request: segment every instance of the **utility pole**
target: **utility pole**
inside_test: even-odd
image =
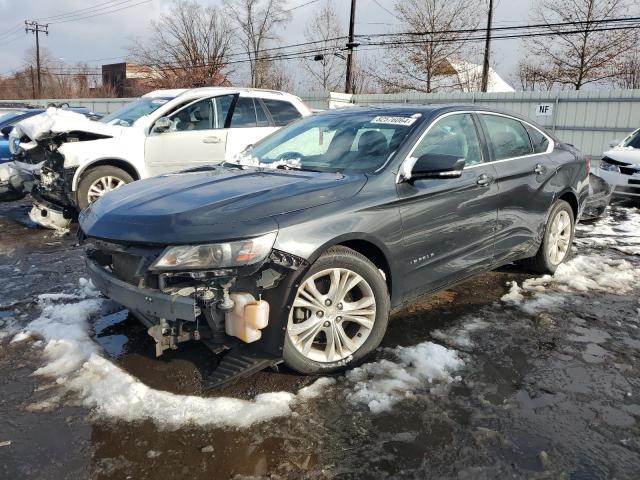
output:
[[[31,82],[32,96],[35,100],[36,97],[35,88],[34,74],[33,69],[33,65],[30,65],[30,74]]]
[[[490,65],[490,54],[491,32],[492,24],[493,4],[493,0],[489,0],[489,8],[487,20],[487,25],[485,45],[484,59],[483,66],[482,75],[481,92],[487,92],[488,86],[488,80]]]
[[[37,98],[40,98],[41,94],[41,73],[40,58],[39,37],[39,33],[45,33],[48,37],[48,24],[42,25],[35,21],[25,21],[25,33],[33,32],[35,34],[36,44],[36,57],[37,79]]]
[[[346,45],[348,51],[347,56],[346,74],[345,93],[353,93],[353,49],[360,44],[354,43],[354,31],[356,7],[356,0],[351,0],[351,8],[349,30],[349,35],[348,42]]]

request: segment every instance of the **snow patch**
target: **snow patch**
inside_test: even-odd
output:
[[[395,357],[394,361],[386,359],[363,365],[346,373],[347,380],[352,383],[352,391],[347,394],[347,399],[354,404],[367,405],[372,413],[378,413],[390,410],[395,404],[403,399],[412,397],[415,393],[428,385],[436,382],[449,383],[454,380],[451,373],[462,368],[465,364],[456,351],[431,342],[424,342],[411,347],[398,347],[386,350]]]
[[[491,325],[490,323],[476,318],[474,318],[460,326],[450,328],[445,331],[437,329],[431,332],[431,336],[454,348],[465,350],[471,350],[474,346],[470,336],[471,333],[485,328]]]
[[[320,396],[324,388],[334,383],[333,379],[321,378],[295,395],[287,392],[276,392],[257,395],[253,400],[243,400],[223,397],[213,398],[176,394],[151,388],[123,370],[102,355],[102,350],[91,338],[90,319],[100,312],[103,302],[98,298],[98,293],[90,282],[83,280],[76,294],[45,294],[40,296],[41,315],[27,326],[30,332],[44,338],[43,356],[47,363],[35,371],[35,375],[52,378],[63,391],[75,394],[81,404],[92,409],[97,416],[128,421],[152,420],[161,427],[174,428],[189,425],[244,428],[254,424],[290,414],[294,405],[301,401]],[[55,395],[49,399],[32,405],[33,410],[50,408],[61,400],[65,395]]]

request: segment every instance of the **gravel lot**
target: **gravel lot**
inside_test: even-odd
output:
[[[124,312],[110,314],[108,307],[83,281],[83,259],[72,232],[64,237],[35,227],[27,221],[28,202],[0,204],[0,474],[1,478],[222,478],[251,476],[281,478],[510,478],[633,479],[640,471],[640,210],[616,205],[608,219],[578,227],[573,260],[553,278],[535,278],[517,265],[479,276],[449,290],[428,297],[393,317],[382,347],[362,369],[331,379],[303,377],[286,370],[266,371],[223,391],[201,392],[200,379],[214,364],[208,351],[194,344],[155,359],[152,341],[140,325]]]

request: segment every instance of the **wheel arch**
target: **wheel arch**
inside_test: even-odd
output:
[[[72,192],[77,192],[78,186],[83,175],[92,169],[101,166],[113,166],[123,170],[133,177],[134,181],[140,180],[141,177],[139,172],[135,166],[130,162],[121,158],[111,157],[98,159],[78,168],[74,176],[72,188]]]
[[[566,189],[558,195],[558,200],[563,200],[567,202],[571,206],[573,213],[574,217],[574,221],[577,222],[579,218],[580,208],[577,195],[570,189]]]
[[[395,279],[394,270],[391,263],[389,262],[390,254],[384,245],[376,239],[364,233],[352,233],[344,236],[337,237],[318,248],[309,259],[309,263],[313,263],[328,249],[335,246],[341,246],[352,249],[364,256],[383,272],[386,284],[393,304],[398,292],[394,292],[394,288],[398,288]]]

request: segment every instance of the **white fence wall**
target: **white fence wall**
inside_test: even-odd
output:
[[[613,139],[621,139],[628,133],[640,126],[640,90],[619,90],[615,91],[542,92],[492,93],[454,93],[432,94],[413,93],[352,95],[351,102],[355,105],[388,104],[428,104],[461,103],[479,104],[513,111],[529,118],[544,126],[554,133],[562,140],[574,145],[588,155],[599,156]],[[135,99],[129,98],[87,98],[85,99],[46,99],[21,101],[25,103],[46,106],[51,103],[67,103],[72,106],[83,106],[103,114],[109,113]],[[324,109],[328,107],[329,95],[322,93],[303,93],[299,96],[312,108]],[[542,105],[547,105],[547,116],[537,115],[537,109]]]

